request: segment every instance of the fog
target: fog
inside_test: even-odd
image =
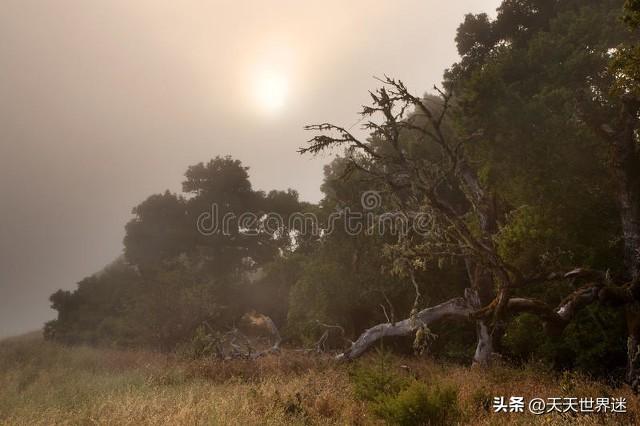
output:
[[[330,159],[300,157],[295,150],[310,137],[302,128],[305,124],[329,121],[351,126],[361,105],[367,102],[367,91],[377,85],[371,76],[387,74],[404,80],[410,88],[419,93],[440,82],[443,70],[456,60],[455,30],[466,12],[493,12],[500,0],[474,0],[447,2],[433,0],[365,1],[174,1],[2,0],[0,20],[0,337],[36,329],[54,316],[47,297],[58,288],[72,289],[81,278],[95,272],[121,254],[125,223],[131,218],[131,208],[153,193],[179,189],[186,166],[220,155],[233,155],[249,167],[253,186],[261,190],[296,188],[304,200],[319,201],[323,165]],[[278,86],[268,83],[273,72],[278,76]]]

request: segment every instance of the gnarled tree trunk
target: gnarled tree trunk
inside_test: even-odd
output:
[[[628,326],[628,337],[627,350],[628,354],[627,371],[627,381],[637,393],[640,389],[640,310],[639,306],[640,298],[640,150],[636,135],[638,125],[638,112],[640,108],[640,100],[631,97],[623,98],[623,103],[615,132],[607,126],[602,126],[611,147],[610,156],[612,174],[617,188],[616,195],[619,208],[624,242],[624,251],[625,263],[632,282],[631,291],[635,299],[633,303],[626,306],[625,312]]]
[[[494,297],[493,282],[491,275],[479,265],[468,259],[466,263],[467,270],[473,291],[467,294],[469,301],[476,311],[490,303]],[[477,344],[473,359],[474,365],[483,366],[488,366],[494,352],[495,344],[495,339],[500,337],[492,333],[487,323],[486,319],[480,318],[476,320],[476,326]]]
[[[638,127],[638,112],[640,108],[640,101],[635,99],[626,99],[622,108],[618,133],[612,134],[610,138],[612,171],[617,189],[617,199],[620,211],[625,250],[625,262],[632,280],[636,281],[640,279],[640,147],[635,134]]]
[[[469,320],[472,313],[477,310],[479,302],[477,291],[466,288],[464,297],[455,298],[435,306],[421,310],[413,318],[409,318],[393,323],[389,322],[376,325],[364,331],[350,347],[336,358],[345,360],[354,359],[360,356],[382,338],[393,336],[408,336],[416,332],[420,327],[427,326],[441,320],[448,319]],[[484,357],[486,348],[491,346],[487,342],[488,330],[479,341],[476,353],[480,352],[480,356]]]

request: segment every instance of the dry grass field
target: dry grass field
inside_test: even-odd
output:
[[[17,425],[48,425],[57,424],[80,425],[153,425],[157,424],[214,425],[357,425],[386,424],[372,409],[372,403],[360,398],[354,383],[354,370],[378,368],[381,356],[374,354],[352,364],[340,364],[325,356],[313,356],[290,352],[253,361],[184,360],[177,357],[142,351],[127,351],[81,347],[66,347],[44,341],[37,333],[0,341],[0,424]],[[573,424],[589,425],[606,424],[640,424],[639,404],[627,387],[613,388],[574,374],[554,374],[532,364],[520,369],[497,365],[487,371],[425,360],[391,357],[380,368],[401,380],[403,376],[428,387],[449,387],[458,391],[450,407],[443,408],[459,412],[452,424],[486,425]],[[494,414],[489,406],[492,396],[512,396],[533,397],[604,396],[628,398],[628,414],[576,416],[553,414],[538,416],[527,414]]]

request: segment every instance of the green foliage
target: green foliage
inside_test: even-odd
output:
[[[190,341],[179,347],[179,353],[184,357],[191,359],[211,358],[220,355],[220,340],[209,331],[205,325],[200,325],[195,331]]]
[[[624,22],[631,28],[636,29],[640,26],[640,0],[626,0],[624,5],[624,9],[625,13],[623,17]]]
[[[455,363],[468,364],[473,357],[475,348],[470,342],[475,342],[477,338],[475,325],[471,322],[450,322],[435,323],[432,328],[432,332],[438,337],[429,344],[429,354],[439,359]]]
[[[509,324],[502,339],[502,343],[508,355],[519,361],[526,361],[533,357],[549,360],[550,356],[548,352],[550,349],[547,344],[548,338],[543,328],[543,325],[539,318],[531,314],[521,314],[512,320]]]
[[[219,326],[230,322],[234,314],[228,310],[226,305],[221,304],[221,299],[226,296],[224,291],[226,287],[225,283],[212,280],[196,281],[189,272],[179,269],[169,269],[157,275],[154,285],[136,299],[131,311],[131,318],[142,325],[142,332],[147,346],[154,346],[164,350],[171,350],[179,344],[189,340],[198,327],[206,321]]]
[[[570,323],[560,336],[551,336],[546,332],[540,319],[530,314],[521,314],[510,322],[502,339],[505,355],[519,362],[534,360],[543,362],[559,370],[574,369],[593,376],[612,378],[621,373],[612,367],[617,366],[621,370],[625,360],[625,325],[621,313],[615,309],[598,306],[591,306],[580,312],[575,320]]]
[[[468,17],[459,29],[458,38],[462,60],[451,68],[444,78],[460,102],[461,113],[455,117],[467,134],[483,129],[483,137],[469,147],[469,154],[476,158],[484,181],[497,193],[499,210],[509,219],[503,233],[501,253],[526,271],[552,265],[542,262],[552,260],[553,266],[582,265],[620,267],[616,250],[610,243],[619,226],[606,155],[606,148],[584,116],[593,109],[588,91],[608,92],[609,79],[604,72],[608,67],[611,48],[630,36],[620,21],[621,1],[544,2],[530,0],[519,2],[504,1],[496,19],[488,22],[485,16]],[[464,48],[470,44],[488,54],[478,55]],[[587,88],[587,80],[602,86]],[[598,112],[606,121],[606,112]]]
[[[301,277],[292,288],[289,296],[288,331],[301,337],[308,342],[315,340],[322,331],[317,329],[315,321],[343,323],[350,307],[348,301],[354,299],[349,293],[353,288],[348,280],[344,280],[347,276],[337,264],[321,262],[310,262],[305,264]]]
[[[351,370],[350,377],[354,387],[355,394],[359,399],[370,402],[378,402],[383,398],[396,396],[410,385],[411,380],[407,377],[391,373],[388,367],[390,361],[388,353],[378,353],[378,358],[373,365],[361,365]]]
[[[615,49],[612,53],[608,71],[614,76],[614,81],[611,88],[610,94],[614,96],[627,96],[632,95],[636,97],[640,95],[640,45],[636,44],[622,44]]]
[[[141,285],[140,278],[134,269],[125,263],[123,259],[118,259],[102,271],[79,282],[77,290],[72,292],[60,290],[49,297],[53,308],[59,312],[58,319],[48,322],[45,328],[45,338],[71,344],[76,343],[128,346],[140,344],[142,340],[141,329],[138,324],[126,319],[134,298]]]
[[[196,229],[190,225],[187,209],[187,203],[185,199],[167,191],[163,194],[152,195],[139,205],[134,208],[132,212],[136,217],[125,226],[126,233],[124,241],[126,259],[133,264],[139,265],[146,268],[151,267],[188,251],[189,247],[196,235]]]
[[[523,270],[532,269],[541,264],[549,270],[553,270],[561,263],[569,263],[564,259],[550,259],[551,255],[555,257],[560,253],[554,253],[550,250],[559,249],[563,246],[558,233],[560,226],[557,222],[558,217],[553,215],[545,215],[538,207],[524,206],[509,213],[507,223],[503,226],[496,238],[499,252],[504,258]],[[546,260],[547,265],[542,263]]]
[[[407,275],[406,264],[398,262],[398,258],[407,254],[411,247],[400,247],[397,236],[390,233],[384,235],[361,233],[351,235],[345,231],[346,224],[343,218],[332,222],[332,232],[319,240],[311,252],[301,254],[299,258],[301,267],[297,280],[289,292],[288,333],[308,344],[314,343],[325,330],[318,327],[318,321],[328,324],[339,324],[345,329],[347,338],[353,338],[366,328],[389,319],[399,320],[407,316],[413,307],[415,295],[413,286]],[[352,171],[348,179],[343,179],[348,165],[348,158],[338,157],[325,168],[325,179],[322,187],[325,197],[320,204],[319,218],[326,219],[324,215],[347,207],[354,211],[361,211],[361,197],[364,192],[384,189],[375,187],[370,179],[357,171]],[[416,278],[423,296],[420,304],[434,304],[460,295],[467,283],[463,261],[446,259],[440,266],[437,259],[419,259],[414,255],[418,269]],[[345,342],[339,332],[332,331],[328,346],[343,347]],[[396,207],[384,204],[390,201],[381,196],[382,208],[392,212]],[[410,348],[410,342],[402,342],[405,350]],[[452,335],[454,341],[459,337]]]
[[[370,403],[370,407],[373,413],[390,424],[399,425],[444,425],[455,424],[460,416],[461,412],[458,406],[457,392],[453,387],[437,385],[428,386],[412,377],[393,373],[391,355],[383,350],[378,350],[376,357],[369,363],[359,365],[351,370],[350,375],[356,397]]]
[[[554,361],[557,368],[564,369],[576,368],[581,372],[589,375],[612,379],[619,376],[623,372],[626,359],[626,325],[623,312],[618,309],[598,306],[590,306],[579,313],[575,319],[567,328],[558,342]]]
[[[405,389],[393,396],[384,397],[375,403],[373,410],[375,414],[390,424],[406,426],[417,425],[456,425],[460,415],[457,399],[457,391],[451,387],[443,387],[435,386],[430,388],[424,383],[414,381]]]
[[[640,1],[636,0],[626,0],[624,6],[623,21],[635,36],[634,42],[619,45],[613,53],[609,71],[614,77],[614,81],[611,92],[614,96],[622,96],[630,93],[636,96],[640,95],[640,47],[638,44],[637,33],[640,26]]]

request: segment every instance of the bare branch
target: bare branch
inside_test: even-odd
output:
[[[470,315],[475,309],[472,295],[476,293],[467,288],[466,297],[455,298],[435,306],[421,310],[412,318],[408,318],[393,324],[389,322],[376,325],[364,331],[356,341],[352,344],[350,348],[338,356],[337,359],[342,360],[348,360],[356,358],[361,355],[378,341],[384,337],[395,336],[407,336],[415,332],[419,328],[447,318],[456,318],[466,320],[470,319]]]

